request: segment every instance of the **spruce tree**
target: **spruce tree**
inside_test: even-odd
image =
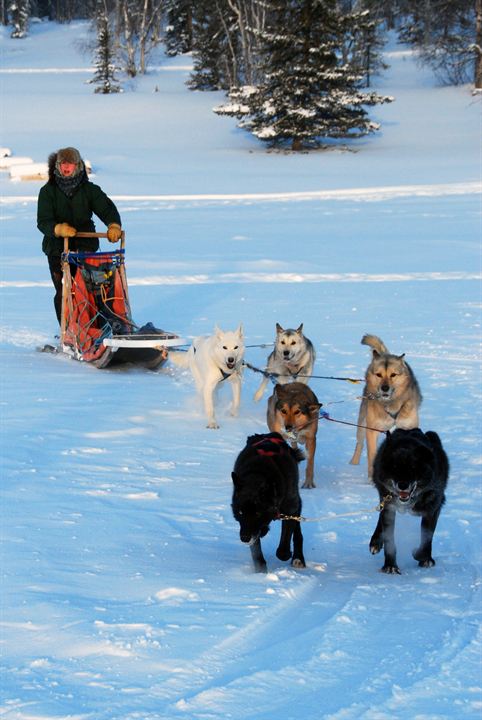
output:
[[[265,0],[269,10],[270,24],[261,32],[261,80],[257,85],[235,88],[229,93],[230,103],[214,109],[216,113],[234,116],[240,119],[239,125],[271,145],[290,144],[292,150],[298,151],[306,147],[319,145],[324,138],[356,137],[376,130],[379,126],[370,120],[363,106],[386,102],[390,102],[393,98],[378,95],[374,92],[364,93],[360,90],[362,75],[342,60],[343,44],[350,29],[350,16],[340,13],[336,0]]]
[[[98,4],[96,16],[97,43],[95,51],[95,58],[94,62],[96,70],[94,77],[91,82],[99,86],[95,89],[95,93],[109,94],[121,92],[121,88],[115,76],[116,67],[114,60],[113,39],[110,27],[108,10],[106,0],[98,0]]]
[[[28,23],[30,16],[30,0],[12,0],[8,7],[13,27],[11,38],[15,38],[18,39],[26,37],[28,30]]]
[[[347,15],[347,33],[345,43],[345,50],[343,58],[364,77],[363,83],[364,87],[370,87],[373,76],[388,68],[382,57],[382,51],[385,45],[386,34],[382,26],[382,21],[372,15],[368,9],[363,9],[364,3],[360,2],[356,9],[352,9]]]
[[[165,7],[165,18],[166,22],[164,38],[166,51],[167,56],[173,56],[186,53],[192,51],[192,0],[166,0]]]
[[[205,90],[211,90],[228,89],[239,80],[238,65],[238,48],[236,20],[227,0],[196,0],[193,7],[193,20],[192,29],[193,69],[189,83],[190,89]]]

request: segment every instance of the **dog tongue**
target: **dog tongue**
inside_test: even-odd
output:
[[[400,491],[399,494],[400,499],[402,500],[406,500],[410,497],[410,493],[404,491]]]

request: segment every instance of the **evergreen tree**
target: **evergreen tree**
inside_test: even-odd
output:
[[[370,88],[372,77],[389,67],[383,60],[382,51],[385,45],[386,34],[383,28],[383,21],[370,13],[364,0],[358,2],[350,3],[350,9],[346,14],[349,20],[344,47],[343,59],[364,76],[364,86]]]
[[[12,0],[9,5],[8,9],[11,19],[11,24],[14,26],[10,37],[18,39],[26,37],[28,30],[28,23],[30,16],[30,0]]]
[[[192,50],[192,0],[166,0],[165,7],[165,14],[166,24],[164,37],[166,52],[167,55],[172,56],[189,52]]]
[[[192,89],[209,90],[228,89],[232,86],[240,83],[242,76],[242,57],[239,26],[237,14],[233,8],[233,0],[196,0],[193,9],[193,39],[192,43],[193,55],[193,70],[189,84]]]
[[[96,70],[94,77],[91,82],[99,86],[95,89],[95,93],[107,94],[120,92],[121,88],[115,76],[116,69],[115,62],[115,57],[113,47],[113,39],[110,27],[107,0],[98,0],[96,17],[97,45],[96,45],[94,62]]]
[[[260,32],[263,43],[261,61],[262,78],[258,85],[235,88],[230,92],[230,104],[215,108],[215,112],[240,118],[239,126],[247,129],[260,139],[274,145],[291,143],[291,148],[296,151],[308,146],[318,145],[323,138],[357,137],[378,129],[378,125],[370,121],[363,106],[392,101],[392,98],[360,92],[361,75],[342,59],[343,44],[350,27],[350,17],[339,12],[336,0],[266,0],[265,5],[269,6],[270,26]]]
[[[193,7],[192,29],[193,33],[192,41],[193,55],[193,70],[188,84],[191,89],[202,90],[211,90],[226,89],[229,85],[224,78],[222,68],[224,62],[223,55],[225,50],[224,35],[216,7],[208,0],[199,0]]]

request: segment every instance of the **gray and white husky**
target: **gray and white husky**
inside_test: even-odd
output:
[[[231,383],[232,392],[231,415],[236,416],[239,408],[241,392],[241,384],[244,349],[243,329],[241,323],[235,331],[224,331],[216,326],[213,335],[207,337],[201,336],[194,339],[187,353],[171,352],[168,357],[176,364],[183,367],[189,367],[193,376],[197,389],[203,399],[204,407],[208,422],[207,427],[215,429],[219,427],[215,418],[214,405],[214,393],[218,384],[225,380]]]
[[[295,381],[307,384],[313,371],[315,359],[315,351],[312,343],[303,333],[303,323],[296,329],[284,329],[280,324],[276,322],[276,330],[275,347],[268,357],[266,371],[267,372],[254,396],[255,402],[260,400],[268,383],[270,373],[273,373],[273,378],[277,384],[284,384]]]

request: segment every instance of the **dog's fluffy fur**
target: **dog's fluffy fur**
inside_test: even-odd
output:
[[[290,443],[293,448],[297,448],[297,442],[305,445],[306,449],[307,463],[303,488],[314,488],[315,484],[313,479],[319,412],[321,405],[313,391],[305,384],[298,382],[294,382],[286,385],[276,384],[272,396],[268,399],[267,414],[267,423],[270,431],[279,433]]]
[[[315,351],[312,343],[303,333],[303,323],[296,329],[284,329],[280,324],[276,322],[276,330],[275,347],[268,357],[267,362],[266,373],[254,397],[255,401],[260,401],[268,382],[269,374],[273,374],[279,384],[284,384],[296,380],[305,384],[309,382],[315,360]]]
[[[267,568],[260,541],[268,532],[270,523],[282,515],[301,516],[301,500],[298,487],[299,476],[298,465],[300,454],[289,446],[278,433],[249,435],[246,445],[237,457],[232,474],[233,486],[232,509],[235,520],[240,524],[240,541],[249,545],[256,572],[266,572]],[[282,519],[280,542],[276,554],[279,559],[285,561],[292,557],[291,565],[300,568],[306,567],[303,552],[303,539],[299,520]],[[293,538],[293,554],[291,550],[291,542]]]
[[[445,489],[447,484],[449,471],[449,462],[438,435],[431,431],[424,433],[419,428],[410,430],[395,430],[393,434],[389,434],[380,447],[375,458],[373,480],[378,491],[382,507],[376,528],[370,541],[370,552],[375,555],[384,547],[385,561],[381,571],[387,573],[400,574],[396,559],[396,550],[394,538],[395,518],[396,512],[408,512],[421,516],[421,535],[420,546],[412,554],[421,567],[432,567],[435,563],[432,554],[432,540],[440,512],[445,500]]]
[[[372,476],[379,431],[386,431],[392,428],[410,429],[418,427],[419,423],[418,413],[422,398],[417,381],[410,367],[405,361],[403,354],[399,356],[390,353],[380,338],[372,335],[365,335],[360,342],[372,348],[372,358],[365,375],[366,384],[364,390],[359,412],[355,451],[350,462],[354,464],[359,464],[365,438],[366,438],[368,465],[368,478]]]
[[[239,408],[241,392],[241,385],[244,348],[243,329],[241,324],[236,331],[224,331],[216,326],[213,335],[206,337],[201,336],[194,339],[187,353],[172,352],[168,355],[176,364],[190,369],[198,391],[202,396],[208,423],[207,428],[218,428],[214,410],[214,395],[218,384],[225,380],[231,383],[232,391],[231,415],[236,416]]]

